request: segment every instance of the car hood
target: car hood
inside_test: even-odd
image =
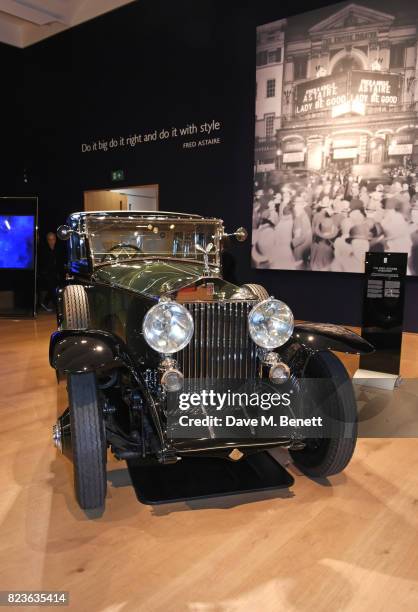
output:
[[[104,282],[111,285],[143,294],[152,297],[157,297],[170,294],[182,288],[193,284],[202,279],[217,279],[224,283],[216,273],[213,277],[204,276],[204,264],[182,261],[176,262],[165,260],[138,260],[136,261],[110,264],[96,269],[94,275],[95,281]]]

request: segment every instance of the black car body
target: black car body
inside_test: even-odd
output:
[[[58,295],[58,330],[51,335],[50,362],[60,377],[67,376],[69,406],[53,428],[56,445],[73,458],[76,496],[84,509],[103,505],[106,491],[106,453],[109,446],[117,458],[157,464],[172,463],[191,455],[214,455],[234,460],[253,452],[276,446],[287,446],[300,468],[309,475],[327,476],[343,469],[350,459],[356,443],[355,403],[349,379],[342,364],[330,350],[354,353],[370,352],[373,348],[353,332],[338,326],[315,324],[294,325],[290,308],[272,297],[259,285],[236,286],[223,279],[221,262],[222,242],[226,234],[221,220],[185,214],[156,212],[75,213],[58,232],[60,237],[69,240],[67,282]],[[197,436],[172,437],[168,424],[168,398],[177,397],[181,389],[192,384],[222,385],[237,380],[279,387],[284,382],[295,385],[303,376],[331,381],[336,394],[332,409],[340,420],[354,423],[350,435],[344,439],[305,439],[296,433],[239,437],[234,434],[218,436],[209,426]],[[257,332],[264,334],[264,344],[269,344],[269,328],[278,338],[273,348],[257,345]],[[235,234],[240,241],[246,237],[241,227]],[[262,316],[254,324],[256,307]]]

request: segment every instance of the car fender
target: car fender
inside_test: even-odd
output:
[[[61,330],[55,332],[51,335],[49,355],[50,365],[58,371],[68,374],[83,373],[114,365],[118,365],[121,361],[120,356],[120,342],[115,336],[110,333],[96,330]]]
[[[134,361],[123,341],[112,333],[99,330],[60,330],[51,334],[49,355],[50,365],[58,371],[67,374],[77,374],[104,368],[126,365],[131,371],[141,388],[150,411],[161,444],[165,443],[160,418],[153,399],[146,386],[141,371],[134,365]]]
[[[342,326],[330,324],[312,323],[303,323],[295,325],[292,339],[288,342],[298,344],[311,351],[315,351],[328,350],[353,354],[368,354],[374,352],[374,348],[370,343],[354,332]]]

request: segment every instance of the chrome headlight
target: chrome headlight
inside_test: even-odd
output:
[[[257,304],[250,312],[248,318],[250,335],[255,344],[263,348],[271,350],[279,347],[286,343],[293,333],[294,325],[294,319],[291,309],[283,302],[273,298],[269,298]]]
[[[185,307],[178,303],[171,301],[163,301],[152,307],[147,313],[143,322],[143,332],[145,339],[149,346],[159,353],[170,354],[177,352],[185,348],[192,338],[194,331],[194,324],[193,319],[190,313]]]

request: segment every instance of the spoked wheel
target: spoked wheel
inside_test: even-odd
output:
[[[357,408],[351,381],[345,368],[339,359],[332,352],[324,351],[312,356],[307,366],[305,377],[312,379],[327,379],[327,392],[324,397],[316,398],[317,404],[321,401],[321,412],[333,418],[338,425],[339,435],[332,438],[311,438],[304,440],[306,446],[300,450],[291,450],[290,453],[295,464],[302,472],[311,477],[326,477],[342,472],[350,461],[355,449],[357,437]],[[315,381],[311,389],[315,391]],[[321,385],[318,380],[318,389]],[[316,403],[314,398],[313,407]]]
[[[81,508],[86,509],[100,508],[104,505],[107,485],[106,472],[106,448],[105,429],[98,398],[95,375],[94,373],[68,375],[68,387],[72,446],[73,456],[74,482],[76,498]]]

